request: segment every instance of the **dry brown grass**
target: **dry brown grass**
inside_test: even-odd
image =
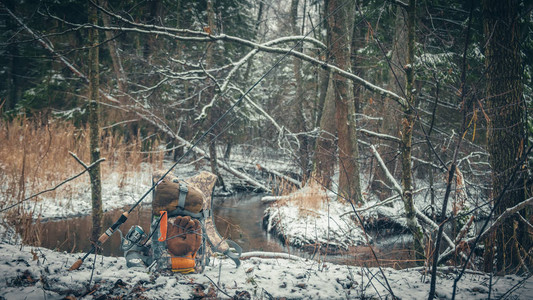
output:
[[[63,121],[50,121],[46,125],[23,118],[10,122],[0,121],[0,208],[19,201],[30,195],[55,186],[66,179],[83,171],[83,167],[75,161],[68,152],[76,154],[80,159],[88,164],[90,160],[88,129],[75,127],[72,123]],[[129,177],[140,171],[141,163],[145,162],[161,166],[164,152],[146,154],[141,152],[142,142],[140,133],[126,142],[122,136],[103,131],[101,142],[101,156],[107,160],[101,164],[102,176],[103,181],[114,172],[121,174],[120,184],[124,184]],[[80,184],[88,183],[88,176],[82,176],[52,192],[46,193],[45,197],[59,197],[72,198]],[[12,210],[11,214],[22,214],[20,207]],[[158,142],[151,144],[154,149],[158,146]]]
[[[328,201],[324,188],[320,185],[314,180],[309,180],[303,189],[297,190],[294,188],[284,188],[283,191],[282,196],[287,196],[287,198],[283,198],[278,204],[290,203],[299,207],[300,214],[305,215],[314,214],[314,210],[315,211],[323,207],[322,205]]]

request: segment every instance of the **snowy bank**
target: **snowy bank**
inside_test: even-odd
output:
[[[301,207],[290,202],[282,205],[274,205],[266,209],[265,213],[264,222],[266,230],[276,235],[289,245],[300,248],[313,247],[313,248],[326,247],[331,251],[348,250],[349,247],[360,245],[365,243],[363,232],[348,215],[342,216],[346,209],[346,205],[335,200],[325,204],[323,208],[317,210],[313,209],[302,209]]]

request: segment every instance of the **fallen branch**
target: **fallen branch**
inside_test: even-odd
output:
[[[291,196],[265,196],[261,198],[261,202],[265,203],[269,203],[278,201],[283,200],[288,200],[292,198]]]
[[[355,210],[348,211],[340,215],[340,217],[357,212],[358,213],[362,212],[378,207],[387,205],[391,203],[400,198],[401,198],[400,195],[394,195],[382,201],[380,201],[372,205],[364,207]],[[427,187],[425,188],[421,188],[414,191],[413,194],[416,194],[424,190],[428,189]]]
[[[370,145],[371,151],[378,161],[386,176],[391,182],[394,186],[395,190],[398,192],[399,196],[404,195],[401,187],[389,171],[378,152],[375,148],[374,145]],[[431,226],[434,230],[438,230],[439,225],[429,218],[423,213],[414,205],[414,209],[416,216],[424,222]],[[448,243],[450,248],[455,249],[455,244],[449,236],[445,233],[443,233],[444,240]]]
[[[253,252],[246,252],[241,254],[240,259],[243,260],[248,259],[254,257],[260,258],[275,259],[280,259],[301,260],[306,260],[303,258],[292,254],[277,252],[276,252],[251,251]]]
[[[184,146],[192,149],[192,151],[208,160],[211,158],[206,152],[201,149],[197,147],[191,147],[194,145],[188,141],[175,133],[167,127],[147,117],[136,111],[137,114],[146,121],[157,127],[159,129],[164,133],[175,139]],[[217,160],[218,166],[238,178],[253,186],[260,191],[269,192],[270,188],[260,183],[252,178],[246,174],[238,171],[221,160]]]
[[[302,188],[302,186],[300,182],[292,178],[278,172],[274,170],[272,170],[260,165],[261,164],[256,164],[256,166],[258,170],[266,172],[282,179],[295,185],[299,188]]]
[[[505,210],[492,224],[492,225],[479,235],[479,240],[483,239],[496,229],[498,225],[515,213],[519,211],[529,205],[533,205],[533,196],[516,205]],[[439,259],[439,264],[449,259],[451,255],[455,254],[455,249],[447,249],[441,256]],[[470,246],[476,241],[477,237],[474,237],[464,240],[464,243]]]
[[[401,198],[403,199],[403,191],[401,187],[396,180],[392,175],[386,166],[383,160],[380,155],[377,151],[374,145],[370,145],[370,148],[372,153],[375,157],[386,176],[392,184],[393,184],[394,188]]]

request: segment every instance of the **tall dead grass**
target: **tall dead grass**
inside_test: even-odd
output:
[[[319,210],[328,200],[324,187],[318,184],[316,180],[309,180],[302,189],[298,190],[292,185],[286,184],[283,186],[281,194],[282,198],[278,203],[282,205],[288,202],[300,208],[300,214],[306,215],[309,214],[313,214],[313,211]]]
[[[84,128],[77,128],[70,122],[54,120],[44,124],[24,118],[20,118],[10,122],[0,121],[0,208],[18,202],[31,195],[45,189],[53,187],[70,177],[83,171],[83,167],[75,161],[68,152],[76,154],[80,159],[88,164],[90,160],[89,143],[89,130]],[[123,184],[131,177],[141,170],[141,164],[144,162],[161,166],[164,152],[158,152],[147,154],[141,153],[142,143],[140,133],[126,141],[121,136],[105,130],[102,134],[100,149],[102,157],[107,159],[101,166],[103,180],[107,179],[111,174],[120,174],[120,180],[119,185]],[[45,194],[47,198],[61,197],[72,198],[81,184],[88,184],[88,176],[81,176],[58,189]],[[11,214],[22,214],[21,208],[13,209]],[[152,144],[152,148],[157,149],[158,145],[157,141]]]

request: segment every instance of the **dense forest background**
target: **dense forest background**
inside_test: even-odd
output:
[[[447,220],[460,230],[450,243],[458,245],[449,255],[481,245],[477,239],[462,241],[470,220],[493,220],[488,226],[493,229],[479,239],[504,251],[485,247],[485,269],[501,272],[524,272],[533,266],[531,217],[532,189],[533,101],[533,4],[529,1],[442,1],[438,0],[344,1],[329,0],[255,1],[240,0],[180,1],[2,1],[0,5],[0,109],[4,139],[9,140],[22,123],[41,135],[50,132],[88,132],[92,123],[100,143],[112,137],[119,142],[109,144],[109,153],[123,145],[136,145],[142,161],[166,154],[176,161],[189,149],[190,159],[207,158],[223,189],[231,189],[220,169],[239,177],[244,173],[231,167],[230,158],[238,153],[253,157],[260,164],[283,160],[286,174],[302,184],[312,181],[336,190],[341,198],[360,206],[373,197],[385,201],[398,196],[404,203],[406,223],[414,238],[414,245],[419,257],[438,257],[443,225]],[[19,179],[21,165],[5,168],[2,175],[20,190],[25,188]],[[270,191],[270,187],[249,180],[252,188]],[[429,203],[421,212],[415,208],[417,198]],[[13,189],[7,202],[24,198]],[[438,225],[429,233],[424,222]],[[31,165],[31,159],[23,158],[19,163]],[[89,160],[89,142],[84,159]],[[428,240],[438,242],[427,248]]]

